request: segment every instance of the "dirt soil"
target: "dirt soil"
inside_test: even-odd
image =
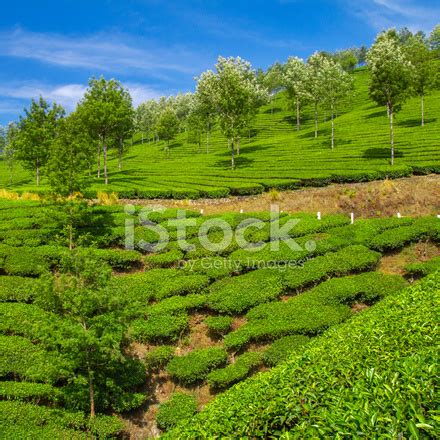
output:
[[[346,184],[337,184],[319,188],[306,188],[298,190],[281,192],[271,191],[255,196],[243,196],[218,199],[178,200],[119,200],[121,204],[130,203],[148,205],[160,205],[166,207],[175,207],[184,209],[201,210],[206,214],[212,214],[235,211],[252,212],[269,210],[271,204],[277,204],[280,210],[293,213],[301,211],[315,213],[319,211],[323,214],[336,213],[344,213],[348,215],[352,212],[358,217],[392,216],[399,212],[403,215],[419,216],[424,215],[440,215],[440,175],[429,175],[427,176],[415,176],[393,180],[383,180],[364,183]]]

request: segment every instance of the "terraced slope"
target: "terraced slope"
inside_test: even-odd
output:
[[[404,106],[396,121],[396,163],[394,167],[389,167],[389,129],[385,110],[376,106],[368,97],[368,72],[362,69],[355,72],[355,96],[342,106],[336,121],[336,146],[333,152],[330,148],[330,129],[329,116],[323,109],[320,113],[319,138],[314,139],[314,125],[310,107],[304,109],[302,129],[298,134],[285,96],[282,92],[275,98],[273,114],[270,105],[263,107],[257,116],[250,138],[244,133],[236,170],[230,170],[230,154],[226,146],[226,140],[216,131],[212,134],[208,155],[204,144],[199,153],[196,146],[188,143],[186,134],[181,132],[171,149],[171,158],[166,158],[162,143],[140,143],[140,134],[135,137],[136,143],[125,157],[122,171],[118,171],[116,156],[110,160],[110,185],[106,187],[95,179],[91,179],[92,185],[88,191],[91,196],[98,190],[116,191],[123,198],[150,198],[154,197],[195,198],[200,196],[217,197],[229,194],[254,194],[270,188],[294,188],[304,185],[321,185],[333,181],[353,181],[377,179],[387,175],[398,176],[419,172],[438,171],[440,166],[440,91],[436,92],[426,98],[426,127],[420,127],[420,105],[418,99],[411,99]],[[17,169],[11,189],[23,190],[35,190],[32,176],[23,170]],[[0,187],[8,187],[9,174],[5,165],[0,160]],[[44,185],[40,190],[48,190]]]

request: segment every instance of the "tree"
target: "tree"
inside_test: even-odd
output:
[[[434,88],[436,77],[436,66],[433,61],[432,53],[429,49],[427,42],[419,36],[411,36],[406,42],[404,47],[406,56],[414,67],[413,86],[414,91],[421,101],[421,126],[423,127],[425,123],[424,110],[424,98],[429,91]]]
[[[307,66],[307,94],[313,105],[314,109],[315,133],[315,138],[319,137],[318,136],[318,111],[319,107],[323,100],[324,90],[323,92],[322,71],[322,67],[326,59],[324,55],[316,52],[308,59]]]
[[[122,158],[128,148],[128,144],[124,140],[131,137],[134,129],[133,121],[134,117],[134,111],[131,97],[128,91],[122,88],[121,93],[122,99],[117,108],[115,116],[116,118],[116,122],[112,139],[118,153],[118,169],[122,170]]]
[[[14,144],[16,152],[16,158],[22,162],[24,167],[35,172],[36,176],[36,185],[40,186],[41,169],[47,165],[51,145],[55,138],[60,119],[63,119],[65,113],[63,108],[55,103],[51,106],[40,96],[38,102],[32,99],[31,104],[29,109],[25,109],[25,116],[20,118],[18,126],[19,128],[14,140]]]
[[[269,93],[270,100],[271,106],[271,114],[273,114],[274,109],[273,104],[275,95],[284,85],[284,68],[278,61],[271,66],[269,68],[264,76],[263,81],[258,81],[258,76],[257,80],[260,87],[265,87]]]
[[[6,137],[7,133],[5,128],[1,125],[0,126],[0,154],[3,153],[6,146]]]
[[[74,112],[62,121],[60,123],[57,136],[51,145],[48,163],[48,180],[54,194],[64,197],[71,196],[76,192],[82,192],[88,182],[83,175],[88,166],[88,159],[93,152],[91,148],[91,141],[79,118],[78,114]]]
[[[17,124],[13,122],[10,122],[6,131],[5,146],[3,152],[3,156],[9,171],[9,184],[12,185],[14,168],[16,156],[16,149],[15,142],[17,137],[18,129]]]
[[[118,145],[118,141],[120,137],[121,129],[120,123],[121,119],[125,120],[132,119],[132,114],[131,99],[129,94],[122,86],[119,82],[113,79],[107,81],[104,77],[98,79],[92,78],[89,82],[89,87],[77,108],[78,113],[83,126],[86,128],[90,136],[98,142],[97,153],[97,176],[100,177],[101,163],[101,146],[103,153],[103,162],[105,184],[108,184],[107,158],[109,145]]]
[[[429,42],[431,50],[436,54],[437,58],[440,58],[440,24],[438,24],[432,31],[429,38]]]
[[[103,411],[109,408],[120,411],[130,410],[140,405],[145,399],[144,395],[133,393],[131,389],[145,380],[145,371],[140,362],[129,358],[126,353],[128,323],[130,316],[127,312],[127,296],[108,287],[111,271],[110,267],[101,261],[95,259],[91,251],[80,250],[67,254],[62,261],[59,274],[44,277],[43,287],[36,298],[36,304],[48,311],[57,314],[62,320],[49,320],[42,332],[42,343],[47,349],[57,351],[68,363],[70,371],[68,383],[63,388],[63,399],[69,407],[88,410],[92,419],[98,411]]]
[[[168,158],[170,154],[169,145],[170,147],[170,141],[174,139],[178,133],[180,124],[178,119],[174,111],[171,107],[166,107],[159,116],[157,124],[157,132],[160,139],[166,141],[165,151]]]
[[[337,51],[332,58],[336,62],[341,66],[344,71],[348,72],[352,72],[359,63],[360,62],[359,57],[359,52],[355,49],[344,49],[346,50]]]
[[[255,108],[261,101],[261,97],[264,93],[258,85],[255,73],[252,69],[250,63],[239,58],[227,58],[219,57],[216,66],[216,72],[209,71],[205,72],[198,78],[197,91],[203,90],[208,95],[219,121],[220,127],[222,132],[228,140],[228,146],[231,152],[231,168],[235,169],[235,148],[239,145],[240,139],[240,132],[246,127],[249,122],[249,115],[255,112]]]
[[[148,142],[150,142],[154,134],[154,129],[159,113],[159,108],[158,103],[154,100],[150,100],[140,104],[137,108],[135,112],[134,121],[134,127],[136,130],[141,132],[142,140],[142,144],[144,140],[144,132],[147,136]]]
[[[334,117],[338,104],[352,92],[353,88],[353,81],[352,76],[345,71],[338,63],[330,59],[325,59],[321,68],[321,77],[324,103],[327,105],[331,113],[331,124],[332,128],[331,133],[331,148],[334,149],[335,137]]]
[[[197,94],[196,94],[193,100],[190,112],[187,118],[187,126],[188,142],[197,144],[198,151],[200,154],[203,133],[207,132],[206,116],[203,105],[200,100]]]
[[[305,100],[307,96],[307,90],[306,86],[307,78],[307,69],[302,59],[295,57],[289,57],[284,68],[284,84],[287,90],[289,97],[295,102],[294,106],[296,110],[296,120],[297,132],[300,128],[300,110],[303,100]]]
[[[370,96],[377,104],[386,106],[388,111],[390,127],[391,165],[394,165],[394,130],[393,123],[395,113],[399,111],[402,105],[410,94],[410,89],[413,78],[413,67],[406,57],[396,39],[389,35],[384,34],[379,36],[369,51],[367,56],[367,60],[371,75],[369,89]]]

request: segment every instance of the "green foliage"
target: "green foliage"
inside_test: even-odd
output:
[[[271,344],[269,348],[264,352],[263,356],[264,364],[270,367],[277,365],[282,362],[289,358],[291,355],[295,354],[310,342],[312,338],[302,335],[293,335],[289,336],[286,336],[277,340]]]
[[[2,433],[6,438],[35,438],[47,440],[54,439],[62,440],[67,438],[72,439],[87,439],[92,437],[99,438],[116,438],[119,433],[123,430],[123,425],[120,419],[116,417],[101,415],[91,419],[86,418],[82,412],[73,412],[25,403],[8,401],[0,401],[0,424],[3,428]]]
[[[438,371],[437,348],[432,343],[438,321],[436,303],[439,299],[440,271],[421,283],[388,297],[369,311],[358,315],[344,325],[336,327],[314,341],[302,354],[294,356],[278,367],[236,386],[231,390],[218,397],[188,424],[181,424],[164,438],[186,438],[226,436],[239,437],[295,436],[299,438],[334,437],[344,433],[349,436],[382,437],[433,437],[438,429],[437,411],[439,402],[435,390]]]
[[[192,417],[197,411],[197,404],[196,400],[193,396],[183,393],[177,392],[172,395],[168,401],[160,405],[156,417],[156,421],[159,427],[164,430],[169,430],[178,424],[186,421]]]
[[[174,357],[175,347],[166,345],[155,347],[152,351],[148,352],[145,358],[147,368],[150,370],[159,370],[165,367],[168,362]]]
[[[210,286],[209,293],[207,297],[207,305],[213,310],[221,313],[238,314],[258,304],[271,301],[280,296],[284,289],[281,279],[281,275],[278,271],[269,269],[260,269],[244,275],[224,279],[216,282]]]
[[[184,312],[201,308],[205,305],[206,301],[206,296],[198,294],[191,294],[186,296],[173,296],[165,299],[150,306],[145,309],[145,313],[150,316],[154,315],[167,314],[176,314],[180,312]]]
[[[169,342],[177,340],[187,329],[189,321],[188,315],[182,313],[178,314],[153,314],[146,319],[138,319],[133,321],[131,326],[132,336],[135,340],[142,342]]]
[[[0,302],[13,301],[27,302],[34,298],[35,294],[38,289],[38,281],[28,278],[16,276],[0,276]]]
[[[229,331],[231,327],[234,319],[230,316],[210,316],[204,320],[205,323],[210,331],[221,336]]]
[[[60,393],[58,389],[49,384],[27,382],[5,381],[0,381],[0,397],[4,400],[12,400],[27,401],[35,403],[46,402],[56,402]]]
[[[172,378],[184,384],[189,385],[196,383],[206,378],[209,372],[214,369],[223,365],[227,362],[227,354],[223,349],[217,348],[208,348],[204,349],[196,349],[183,356],[176,356],[169,362],[166,369]]]
[[[244,379],[255,369],[261,364],[262,354],[257,352],[247,352],[237,357],[234,363],[229,365],[222,369],[218,369],[213,371],[207,376],[207,380],[210,386],[215,389],[224,389]]]
[[[162,267],[164,268],[173,266],[181,260],[184,254],[179,250],[175,249],[166,252],[157,254],[151,255],[144,257],[144,261],[147,266],[151,268],[157,268]]]
[[[405,266],[405,270],[410,276],[415,277],[424,277],[439,270],[440,270],[440,256],[431,259],[427,261],[418,263],[413,263]]]

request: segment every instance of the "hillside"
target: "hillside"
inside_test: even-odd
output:
[[[269,213],[225,213],[216,217],[189,211],[185,215],[195,223],[187,229],[187,243],[179,242],[175,209],[149,212],[149,219],[167,230],[170,238],[163,250],[154,253],[144,249],[145,243],[157,243],[157,233],[142,226],[141,206],[129,215],[120,205],[108,206],[92,205],[77,225],[75,242],[81,243],[73,254],[78,261],[85,255],[108,265],[111,271],[106,290],[129,317],[124,353],[133,369],[123,374],[111,368],[100,374],[117,390],[98,405],[99,417],[92,423],[88,418],[87,383],[78,382],[78,390],[72,390],[71,383],[82,372],[70,359],[70,354],[58,351],[46,338],[49,324],[60,328],[69,321],[68,315],[55,315],[44,300],[48,272],[59,273],[64,260],[70,255],[62,219],[55,214],[62,206],[43,202],[0,200],[0,342],[3,354],[0,364],[1,431],[8,436],[18,435],[39,438],[90,438],[91,433],[106,438],[123,430],[134,438],[159,435],[158,427],[169,429],[219,395],[219,409],[229,394],[221,395],[223,391],[249,376],[283,362],[291,355],[305,351],[299,368],[306,368],[308,356],[315,356],[330,366],[329,357],[340,355],[340,365],[346,361],[345,354],[352,353],[353,367],[345,376],[357,378],[365,372],[357,363],[368,359],[368,350],[377,343],[381,359],[393,361],[393,353],[416,353],[415,347],[423,351],[434,320],[433,295],[428,285],[425,294],[416,289],[404,294],[398,293],[415,279],[439,269],[440,224],[436,216],[413,218],[388,217],[358,220],[352,225],[345,215],[324,215],[320,221],[311,213],[281,214],[280,226],[294,219],[300,221],[288,234],[300,246],[291,248],[285,238],[277,241],[280,249],[270,247],[272,223]],[[388,297],[387,303],[376,310],[390,311],[389,319],[376,318],[389,334],[400,335],[394,342],[384,338],[366,345],[358,326],[377,332],[376,320],[369,324],[369,314],[359,313]],[[235,429],[212,416],[217,410],[215,404],[199,415],[194,425],[187,425],[173,438],[192,437],[193,430],[205,430],[204,417],[208,417],[212,431]],[[205,222],[216,218],[230,225],[237,237],[225,246],[206,248],[204,239],[219,244],[223,234],[216,229],[199,233]],[[134,220],[134,250],[126,250],[126,220]],[[249,392],[260,386],[263,393],[268,375],[257,376]],[[339,329],[340,323],[353,321],[353,328],[362,336]],[[413,357],[417,368],[430,367],[430,359]],[[261,427],[247,421],[243,412],[241,430]],[[230,409],[238,409],[247,398],[244,394]],[[250,244],[238,243],[238,230]],[[298,374],[312,387],[317,382]],[[407,295],[414,297],[414,304],[408,304]],[[320,336],[328,330],[330,335],[321,340]],[[428,386],[432,371],[426,373]],[[270,424],[275,433],[277,421]],[[423,397],[428,390],[415,393]]]
[[[439,402],[437,377],[439,357],[434,341],[439,338],[438,323],[438,304],[440,300],[440,272],[436,272],[423,282],[392,295],[369,310],[355,317],[347,323],[332,329],[309,345],[301,354],[294,355],[285,363],[267,373],[261,374],[238,385],[218,398],[197,416],[169,433],[163,438],[180,439],[230,437],[239,438],[327,438],[337,437],[382,438],[434,438],[440,429],[438,414]]]
[[[187,134],[181,133],[171,148],[170,159],[165,156],[162,143],[141,143],[140,135],[135,136],[135,143],[124,159],[122,171],[118,171],[116,156],[109,161],[110,183],[107,187],[91,177],[92,185],[86,194],[93,196],[97,190],[116,191],[123,198],[177,198],[218,197],[230,194],[255,194],[271,188],[284,189],[307,185],[322,185],[332,181],[356,181],[371,180],[387,176],[399,176],[440,170],[440,90],[426,97],[426,127],[420,127],[420,104],[417,98],[410,99],[397,116],[396,127],[396,163],[394,167],[389,167],[389,129],[385,109],[377,107],[368,97],[368,73],[364,68],[354,72],[355,82],[355,94],[351,101],[344,104],[336,121],[336,146],[334,152],[330,148],[330,124],[324,111],[320,111],[319,138],[314,138],[311,108],[304,108],[302,130],[297,134],[293,119],[293,114],[283,93],[277,95],[273,104],[262,107],[256,118],[249,140],[244,132],[236,170],[230,170],[230,155],[224,138],[215,130],[212,134],[208,155],[203,144],[200,153],[195,145],[187,143]],[[0,162],[0,186],[20,191],[36,191],[33,176],[16,165],[12,186],[9,187],[9,173],[5,163]],[[38,190],[47,191],[43,178],[43,186]]]

